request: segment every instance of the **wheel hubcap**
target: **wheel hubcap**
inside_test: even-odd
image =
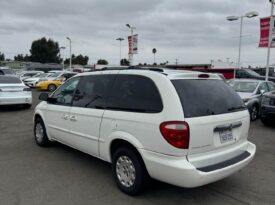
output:
[[[253,107],[251,115],[252,115],[252,118],[253,120],[257,118],[258,112],[258,111],[256,107]]]
[[[134,182],[135,182],[136,176],[135,168],[132,161],[129,157],[125,156],[121,156],[117,161],[116,166],[116,173],[119,180],[122,185],[126,187],[130,187],[133,186]]]
[[[49,89],[50,91],[54,91],[55,90],[55,86],[51,85],[50,84]]]
[[[39,123],[36,124],[35,132],[35,136],[38,142],[42,142],[43,137],[44,133],[44,131],[42,125]]]

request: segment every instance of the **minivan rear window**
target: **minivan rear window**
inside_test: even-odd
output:
[[[245,110],[246,108],[243,102],[237,93],[228,85],[224,82],[220,80],[212,80],[192,79],[188,80],[184,79],[177,80],[171,80],[180,98],[183,108],[185,117],[187,118],[198,117],[203,116],[216,115]]]

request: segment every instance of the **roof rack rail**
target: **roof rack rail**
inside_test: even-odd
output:
[[[99,69],[98,70],[98,71],[111,70],[147,70],[151,71],[162,72],[164,71],[163,68],[149,67],[132,66],[131,66],[127,67],[121,67],[123,68],[117,67],[106,67]]]

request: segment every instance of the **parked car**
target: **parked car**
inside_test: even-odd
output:
[[[13,70],[9,68],[5,67],[0,67],[0,75],[16,75],[16,72]]]
[[[53,91],[67,80],[73,76],[77,74],[75,73],[62,73],[60,74],[56,73],[49,76],[47,80],[43,79],[41,79],[36,83],[35,88],[39,90],[49,90],[47,91],[53,92]],[[56,78],[52,79],[55,74],[58,74]]]
[[[227,177],[243,168],[251,161],[255,154],[256,146],[247,140],[250,122],[249,113],[237,93],[218,76],[213,74],[185,72],[174,72],[170,74],[163,72],[130,69],[132,70],[110,70],[79,74],[73,77],[63,84],[52,94],[42,93],[39,98],[43,101],[36,107],[34,117],[34,134],[36,143],[40,146],[47,146],[52,141],[57,141],[77,149],[111,163],[114,180],[119,188],[127,194],[134,195],[140,193],[143,189],[148,176],[164,182],[183,187],[198,187]]]
[[[252,79],[263,80],[265,80],[265,76],[262,76],[260,75],[256,72],[252,70],[247,68],[248,69],[244,69],[245,68],[241,69],[236,69],[236,78]],[[269,81],[275,82],[275,77],[269,76]]]
[[[261,110],[261,121],[266,125],[271,125],[271,124],[275,125],[275,91],[264,94],[264,95],[262,99]]]
[[[30,88],[24,85],[20,79],[14,76],[10,76],[6,75],[4,76],[0,76],[0,105],[24,105],[26,108],[30,108],[32,104],[32,94]]]
[[[20,74],[19,75],[20,80],[24,80],[24,79],[32,77],[38,74],[45,73],[42,71],[25,71]]]
[[[247,107],[250,113],[250,117],[252,121],[256,120],[259,117],[260,111],[261,102],[263,94],[270,91],[275,90],[275,86],[274,82],[249,79],[236,79],[234,80],[230,80],[229,83],[233,88],[240,96]]]
[[[40,73],[32,77],[28,78],[26,78],[23,80],[24,84],[31,88],[35,88],[36,84],[38,83],[40,79],[50,78],[53,73]]]

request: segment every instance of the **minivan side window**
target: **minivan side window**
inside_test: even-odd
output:
[[[125,111],[133,112],[152,113],[158,113],[162,111],[163,107],[162,101],[158,90],[155,84],[150,78],[142,76],[136,75],[118,75],[108,100],[106,109]]]
[[[55,91],[51,97],[53,99],[52,102],[54,104],[68,106],[72,105],[71,104],[74,93],[78,85],[79,81],[79,77],[68,80],[66,83],[65,83],[58,89]]]
[[[109,74],[111,75],[105,74],[107,75],[95,75],[85,76],[82,78],[80,83],[75,93],[75,95],[73,101],[72,106],[78,107],[93,108],[101,109],[105,108],[106,104],[107,97],[113,85],[116,75]]]

